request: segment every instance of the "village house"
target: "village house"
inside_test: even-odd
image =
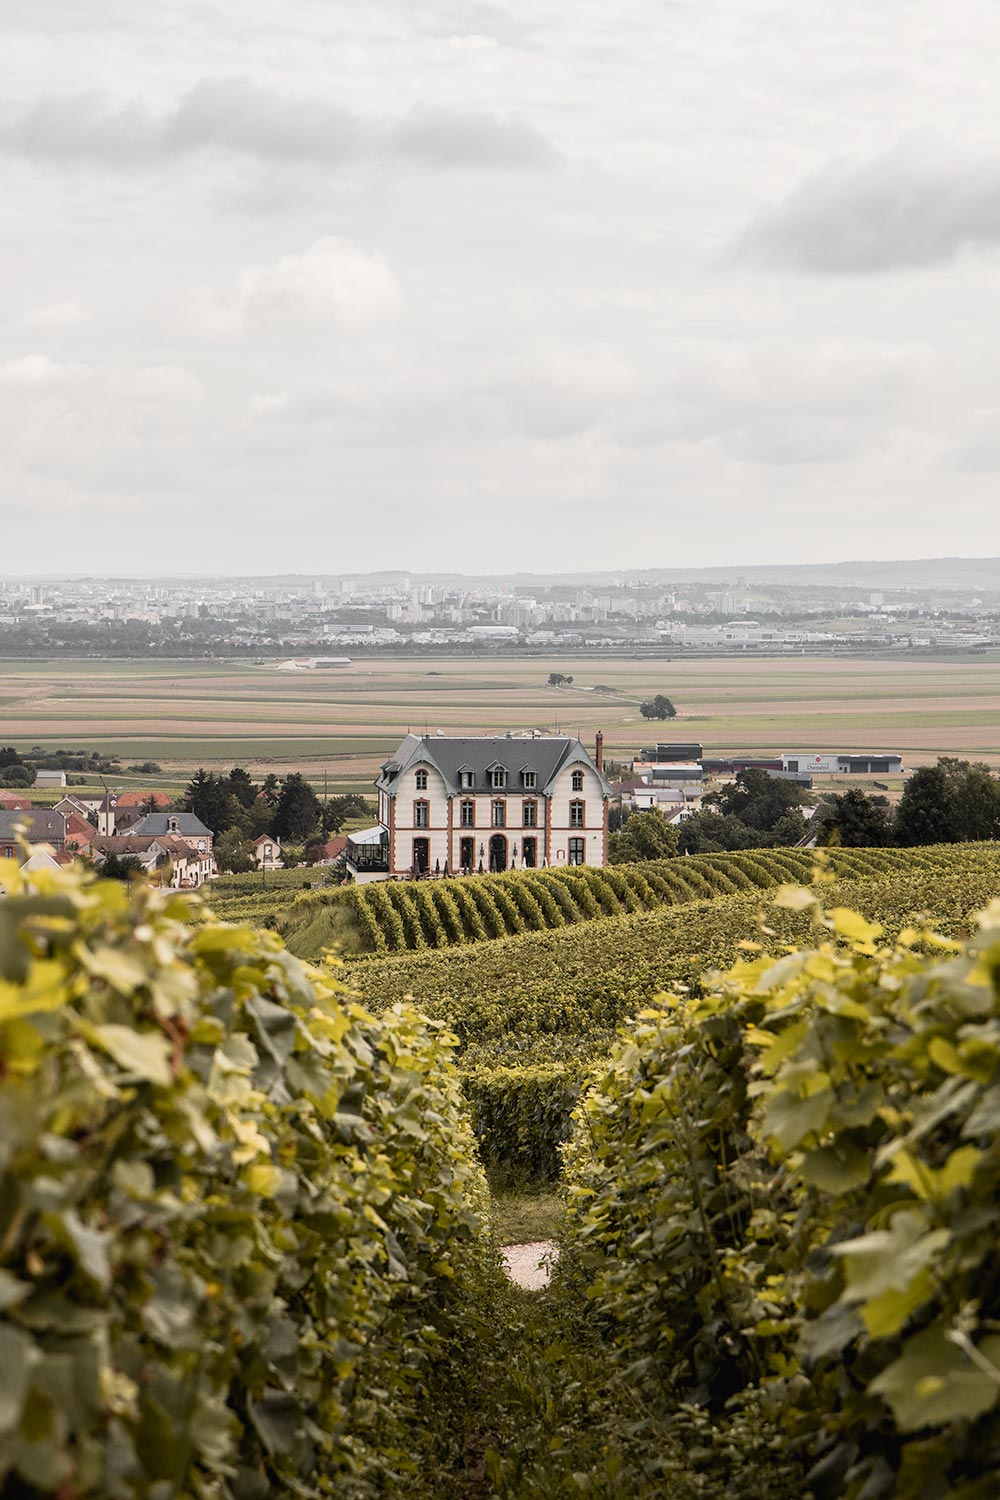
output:
[[[348,838],[343,835],[338,835],[321,843],[312,844],[307,848],[306,857],[310,864],[318,866],[332,866],[339,862],[348,845]]]
[[[0,857],[17,858],[21,855],[19,839],[26,839],[30,845],[47,844],[54,852],[62,851],[66,843],[66,818],[52,809],[32,807],[28,809],[0,808]]]
[[[603,774],[603,737],[598,733],[594,758],[575,737],[534,733],[498,737],[406,736],[395,755],[382,766],[377,782],[379,823],[348,838],[347,868],[356,881],[574,865],[602,866],[607,862],[607,824],[610,787]]]
[[[92,846],[95,863],[99,872],[109,856],[113,855],[120,859],[136,859],[144,874],[161,881],[168,874],[170,888],[186,890],[197,889],[217,872],[211,849],[198,848],[201,842],[174,834],[140,835],[129,833],[123,835],[94,835]]]
[[[280,840],[270,835],[261,835],[253,841],[254,855],[258,869],[266,871],[275,870],[283,868]]]
[[[8,790],[0,790],[0,810],[21,810],[30,809],[33,805],[30,797],[22,796]]]

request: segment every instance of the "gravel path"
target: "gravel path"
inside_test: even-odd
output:
[[[556,1248],[553,1241],[541,1241],[503,1246],[502,1253],[506,1272],[514,1283],[526,1290],[539,1290],[547,1286],[550,1279],[550,1267],[542,1262],[554,1256]]]

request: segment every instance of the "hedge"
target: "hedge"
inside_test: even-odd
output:
[[[720,1428],[763,1412],[774,1429],[775,1454],[800,1465],[798,1485],[785,1469],[781,1482],[818,1500],[984,1500],[996,1494],[1000,1463],[1000,901],[985,912],[982,930],[963,947],[915,927],[886,942],[881,927],[842,907],[821,915],[811,892],[791,891],[782,899],[815,920],[819,941],[805,949],[742,959],[701,1001],[679,996],[646,1013],[579,1107],[568,1157],[570,1221],[560,1263],[563,1287],[602,1328],[622,1382],[676,1434],[692,1408],[707,1408]]]
[[[561,1148],[571,1135],[571,1114],[578,1101],[585,1069],[577,1063],[514,1067],[479,1067],[461,1074],[461,1088],[470,1106],[474,1130],[478,1140],[481,1158],[494,1183],[525,1185],[555,1182],[561,1171]]]
[[[482,1279],[494,1274],[493,1250],[483,1229],[486,1193],[446,1036],[401,1005],[377,1019],[345,998],[330,976],[308,970],[267,933],[217,924],[192,925],[189,901],[179,895],[68,874],[38,875],[29,889],[12,861],[0,873],[0,1217],[0,1491],[10,1496],[145,1500],[187,1495],[223,1500],[420,1493],[430,1454],[446,1427],[436,1397],[460,1378],[457,1357]]]

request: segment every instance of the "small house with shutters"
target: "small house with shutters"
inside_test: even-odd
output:
[[[284,868],[283,863],[280,840],[270,835],[261,835],[253,841],[254,855],[258,869],[266,871]]]
[[[406,736],[395,755],[383,765],[377,781],[379,821],[375,827],[349,836],[347,851],[347,868],[358,881],[438,874],[456,875],[529,868],[606,864],[610,787],[603,774],[603,742],[598,734],[593,757],[576,737],[514,733],[501,737]]]

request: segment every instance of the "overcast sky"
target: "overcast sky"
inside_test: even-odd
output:
[[[528,570],[1000,553],[1000,11],[995,0],[707,0],[245,0],[47,0],[0,11],[0,572]]]

